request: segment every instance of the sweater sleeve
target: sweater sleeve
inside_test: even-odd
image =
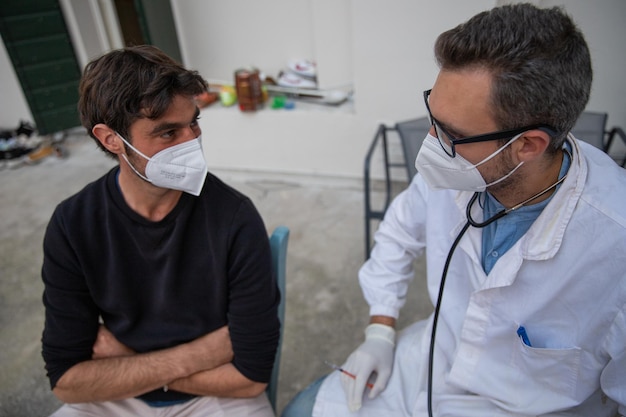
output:
[[[60,208],[57,208],[47,228],[44,239],[44,256],[42,275],[44,285],[43,302],[45,309],[45,323],[42,338],[42,353],[51,387],[55,387],[57,382],[64,373],[77,363],[91,359],[93,345],[97,335],[99,315],[82,275],[79,263],[66,234]]]
[[[280,329],[280,325],[277,314],[277,309],[280,299],[280,295],[272,269],[269,241],[263,221],[250,200],[244,199],[240,205],[236,214],[229,241],[228,269],[229,283],[228,323],[234,354],[233,364],[245,377],[258,382],[269,382],[275,358]]]

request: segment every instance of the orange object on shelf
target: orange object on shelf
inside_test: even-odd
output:
[[[205,91],[195,97],[195,100],[199,108],[203,108],[206,107],[215,102],[219,100],[219,94],[215,92],[213,92]]]

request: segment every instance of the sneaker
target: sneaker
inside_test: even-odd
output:
[[[317,87],[317,83],[312,80],[298,75],[294,73],[288,72],[280,72],[277,82],[278,85],[284,87],[303,88],[310,89],[314,89]]]
[[[292,72],[303,77],[314,79],[316,78],[316,65],[314,61],[303,59],[298,60],[291,60],[288,64],[288,69]]]

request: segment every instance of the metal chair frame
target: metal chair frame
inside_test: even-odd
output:
[[[407,179],[409,183],[417,171],[415,167],[414,162],[422,142],[430,126],[430,122],[425,117],[397,123],[392,127],[380,124],[366,154],[364,163],[365,225],[365,259],[368,259],[371,248],[371,220],[382,220],[392,198],[392,183],[391,168],[402,168],[406,170]],[[372,158],[378,147],[382,148],[385,190],[385,197],[382,208],[377,210],[372,208],[371,193],[371,170]],[[403,161],[390,161],[388,132],[396,132],[399,138],[403,153]]]

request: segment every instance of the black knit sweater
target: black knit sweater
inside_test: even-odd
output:
[[[266,383],[270,377],[278,341],[279,329],[277,310],[280,295],[271,271],[271,259],[267,232],[260,216],[250,200],[209,173],[202,192],[198,197],[183,193],[177,205],[162,221],[154,222],[145,219],[128,207],[117,185],[117,167],[56,207],[45,236],[42,275],[45,286],[43,300],[46,310],[46,321],[42,339],[44,360],[52,388],[67,370],[77,363],[91,359],[100,317],[119,341],[138,352],[146,352],[166,348],[189,341],[228,324],[234,352],[233,365],[248,379]],[[167,401],[185,398],[187,394],[158,390],[141,396],[146,399]]]

